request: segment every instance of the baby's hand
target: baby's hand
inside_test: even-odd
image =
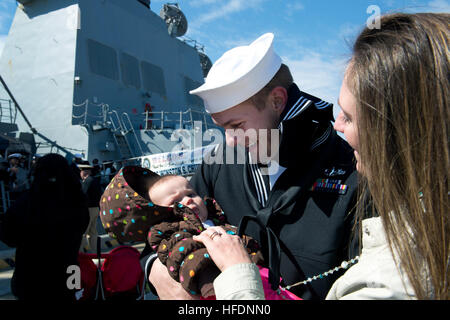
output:
[[[241,263],[252,263],[248,254],[242,243],[241,238],[236,235],[229,235],[222,227],[210,227],[198,236],[194,236],[193,239],[203,243],[207,249],[210,256],[216,265],[222,272],[229,267]]]

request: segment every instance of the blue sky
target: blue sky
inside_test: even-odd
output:
[[[302,90],[336,103],[338,97],[343,71],[348,60],[352,41],[357,33],[365,24],[372,13],[367,13],[367,8],[371,5],[377,5],[382,13],[397,11],[420,12],[426,11],[443,12],[450,12],[450,0],[282,0],[178,0],[179,6],[186,16],[188,21],[187,37],[194,39],[205,46],[205,52],[213,62],[219,58],[223,52],[235,46],[248,44],[266,31],[275,33],[274,48],[291,70],[296,82]],[[4,44],[17,6],[15,0],[0,0],[0,53]],[[166,0],[151,0],[151,9],[158,14]]]

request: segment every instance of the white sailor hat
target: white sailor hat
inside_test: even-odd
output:
[[[281,66],[281,58],[274,52],[272,43],[274,37],[273,33],[266,33],[247,46],[240,46],[232,49],[224,53],[213,65],[208,74],[204,84],[190,93],[200,96],[204,102],[205,108],[208,113],[217,113],[235,106],[243,102],[257,93],[272,79]]]
[[[90,165],[88,161],[83,161],[83,163],[77,164],[77,167],[82,170],[85,170],[91,169],[95,168],[91,165]]]
[[[8,159],[17,158],[21,158],[22,156],[22,154],[18,153],[14,153],[10,155],[9,154]]]

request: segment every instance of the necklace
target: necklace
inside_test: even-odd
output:
[[[281,287],[282,290],[288,290],[293,287],[300,285],[305,285],[313,281],[313,280],[322,279],[325,277],[338,271],[341,269],[345,269],[349,268],[352,264],[354,264],[359,260],[359,256],[356,256],[356,257],[352,259],[347,261],[343,261],[340,265],[327,271],[323,273],[309,278],[303,281],[295,283],[296,284],[289,285],[285,287]]]

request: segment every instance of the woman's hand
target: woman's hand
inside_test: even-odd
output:
[[[174,280],[169,274],[166,266],[161,263],[159,259],[156,259],[154,262],[149,275],[149,280],[155,288],[157,292],[158,296],[161,300],[196,300],[200,298],[198,296],[194,296],[190,294],[182,287],[180,283]]]
[[[248,254],[242,243],[241,238],[236,235],[227,234],[223,228],[219,227],[210,227],[199,235],[192,238],[196,241],[202,242],[205,246],[211,258],[219,269],[223,272],[227,268],[236,264],[245,263],[252,263]]]

